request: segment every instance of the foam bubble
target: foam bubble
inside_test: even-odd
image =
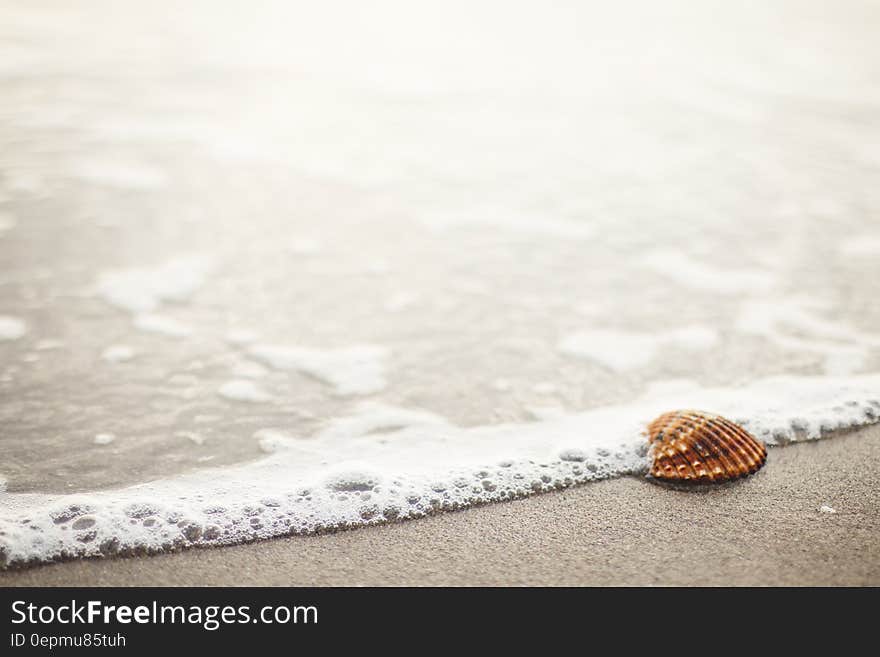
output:
[[[116,440],[116,435],[109,433],[100,433],[95,435],[93,440],[94,444],[99,445],[108,445]]]
[[[385,362],[391,350],[375,345],[362,345],[333,349],[319,349],[302,347],[256,344],[247,349],[250,355],[275,369],[284,370],[295,370],[313,377],[334,387],[337,393],[344,396],[370,394],[383,390],[387,385],[385,374]]]
[[[25,322],[19,318],[7,315],[0,315],[0,341],[10,341],[19,339],[27,333],[27,326]]]
[[[371,491],[376,487],[380,485],[382,478],[377,472],[372,471],[368,468],[360,468],[350,465],[345,465],[336,467],[336,470],[326,477],[321,484],[331,491],[338,492],[362,492]]]
[[[179,431],[174,434],[176,437],[181,438],[188,440],[194,444],[200,446],[204,444],[206,439],[203,435],[196,432],[190,431]]]
[[[104,349],[101,354],[101,359],[111,363],[116,363],[127,362],[134,358],[136,352],[130,346],[124,345],[111,345]]]
[[[218,391],[219,395],[229,400],[244,402],[265,402],[271,400],[271,395],[256,385],[253,381],[242,379],[238,379],[229,381],[223,384]]]
[[[211,260],[203,256],[187,256],[177,258],[157,267],[151,268],[134,268],[105,272],[98,278],[97,291],[109,304],[132,313],[145,313],[154,311],[164,302],[185,302],[201,286],[212,267]]]
[[[284,432],[276,429],[267,428],[258,430],[253,434],[253,438],[257,440],[259,448],[265,453],[270,454],[280,450],[288,448],[295,443],[295,438]]]
[[[188,326],[170,317],[154,313],[141,313],[134,317],[132,323],[135,328],[146,332],[155,333],[170,337],[182,338],[191,335],[192,329]]]

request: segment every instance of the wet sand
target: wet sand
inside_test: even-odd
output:
[[[772,449],[766,468],[750,480],[728,486],[688,491],[659,487],[637,478],[609,480],[549,494],[391,525],[318,536],[286,538],[227,548],[194,550],[152,557],[78,561],[0,573],[0,586],[135,586],[262,585],[275,586],[404,585],[880,585],[880,489],[875,478],[880,464],[880,425],[816,442]]]

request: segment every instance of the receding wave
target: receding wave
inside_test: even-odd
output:
[[[160,552],[195,546],[224,545],[286,535],[303,534],[389,522],[489,502],[511,499],[610,477],[643,474],[647,468],[644,422],[665,409],[697,405],[730,416],[771,445],[815,439],[834,431],[874,423],[880,419],[880,375],[841,378],[817,377],[776,377],[738,388],[712,389],[655,386],[653,393],[632,403],[554,417],[530,423],[460,428],[433,414],[376,404],[362,404],[356,414],[336,420],[316,436],[300,437],[266,429],[256,435],[268,456],[250,464],[206,470],[121,489],[74,495],[5,494],[0,524],[0,555],[5,566],[75,557]]]

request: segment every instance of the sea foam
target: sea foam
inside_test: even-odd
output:
[[[225,382],[219,389],[217,393],[221,396],[232,401],[251,402],[265,402],[271,400],[271,395],[258,386],[253,381],[238,379]]]
[[[134,314],[154,312],[162,302],[182,302],[187,300],[203,283],[211,268],[211,259],[199,256],[185,256],[177,258],[155,267],[133,268],[109,271],[102,274],[97,282],[97,292],[110,304]]]
[[[702,351],[713,347],[719,340],[717,332],[709,328],[701,326],[686,326],[672,331],[651,333],[640,333],[625,331],[612,331],[597,329],[574,333],[562,339],[558,346],[559,351],[566,355],[595,361],[615,371],[626,371],[643,367],[651,361],[662,347],[670,345],[694,351]]]
[[[381,391],[388,385],[385,376],[385,362],[390,352],[387,348],[376,345],[361,345],[332,349],[320,349],[304,347],[255,344],[249,348],[248,353],[254,358],[278,370],[294,370],[311,376],[334,387],[337,394],[344,396],[353,395],[363,395]]]
[[[10,341],[19,339],[27,333],[27,324],[19,318],[6,315],[0,315],[0,341]]]
[[[334,419],[315,435],[300,436],[277,429],[259,430],[254,436],[267,456],[247,464],[199,471],[124,488],[90,493],[59,495],[3,493],[0,520],[0,558],[4,566],[74,557],[162,551],[184,547],[230,544],[264,538],[375,524],[488,502],[509,499],[615,476],[644,474],[647,467],[645,422],[663,410],[684,406],[702,408],[727,415],[771,445],[819,438],[830,431],[876,423],[880,417],[880,374],[845,378],[777,376],[737,388],[701,389],[686,383],[653,386],[647,395],[631,403],[573,414],[552,413],[533,423],[459,427],[428,411],[362,403],[349,415]]]

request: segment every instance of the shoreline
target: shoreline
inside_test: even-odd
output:
[[[818,440],[771,449],[767,464],[757,475],[733,484],[689,490],[653,485],[639,476],[610,479],[522,499],[474,507],[415,520],[315,536],[286,537],[227,547],[195,549],[144,557],[76,560],[0,572],[0,586],[170,586],[243,585],[258,586],[431,585],[880,585],[880,491],[875,482],[880,461],[880,424]]]

